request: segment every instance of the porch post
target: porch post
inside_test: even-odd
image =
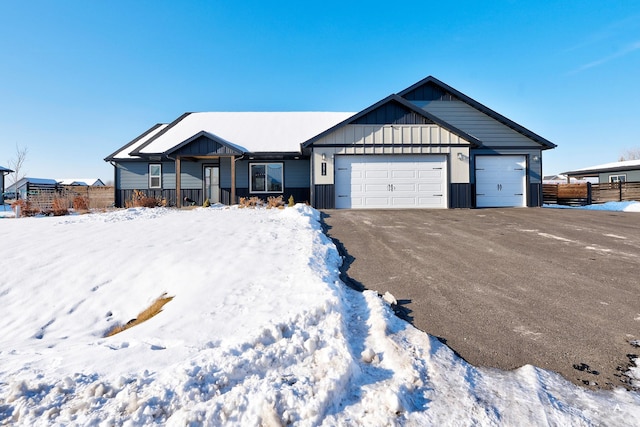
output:
[[[232,205],[236,204],[236,177],[235,160],[235,156],[231,156],[230,158],[231,162],[231,184],[230,205]]]
[[[176,205],[177,209],[182,207],[181,188],[181,161],[180,156],[176,156],[175,165],[176,196]]]

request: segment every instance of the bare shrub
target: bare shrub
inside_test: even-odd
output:
[[[241,197],[239,203],[239,207],[242,208],[254,208],[258,206],[264,205],[264,203],[262,200],[255,196],[249,198]]]
[[[105,338],[112,336],[125,330],[142,323],[150,319],[162,311],[162,307],[174,298],[173,296],[168,297],[166,292],[159,297],[148,307],[144,310],[140,312],[136,318],[130,320],[124,325],[120,324],[115,326],[107,331],[104,335]]]
[[[18,199],[12,203],[11,206],[14,211],[18,206],[20,209],[20,215],[23,216],[32,216],[38,213],[39,211],[33,207],[31,203],[22,199]]]
[[[66,198],[62,197],[55,197],[52,202],[52,206],[51,211],[52,212],[54,216],[61,216],[66,215],[69,213],[68,208],[68,202]]]
[[[75,196],[73,200],[73,206],[74,210],[79,211],[88,211],[89,209],[89,201],[87,197],[83,196]]]
[[[283,196],[281,195],[276,197],[275,196],[271,196],[267,198],[267,208],[282,208],[284,207],[284,203]]]
[[[132,195],[131,200],[125,202],[125,208],[138,207],[142,207],[153,208],[161,206],[166,206],[166,200],[149,196],[145,192],[138,190],[134,190]]]

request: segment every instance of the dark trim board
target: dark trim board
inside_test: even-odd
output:
[[[472,199],[474,185],[467,183],[450,183],[449,200],[449,208],[473,208]]]
[[[542,183],[529,183],[528,190],[528,194],[527,207],[539,207],[543,205]]]
[[[335,209],[335,184],[324,184],[322,185],[314,185],[314,195],[313,206],[318,209]]]

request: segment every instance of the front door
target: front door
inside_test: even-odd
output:
[[[204,196],[205,200],[208,199],[211,204],[220,203],[220,196],[219,173],[219,166],[205,165],[203,174],[204,178]]]

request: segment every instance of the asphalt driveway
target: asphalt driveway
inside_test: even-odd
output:
[[[399,303],[399,312],[420,329],[440,338],[471,364],[512,370],[527,363],[557,372],[572,382],[594,388],[628,387],[628,379],[621,373],[629,366],[629,355],[640,353],[632,341],[640,339],[640,214],[632,213],[536,208],[508,209],[453,210],[324,210],[323,218],[328,234],[343,252],[345,280],[356,286],[394,294]]]

